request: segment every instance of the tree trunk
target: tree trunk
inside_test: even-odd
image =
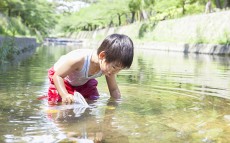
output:
[[[220,9],[222,9],[220,0],[216,0],[216,7]]]
[[[141,12],[141,10],[137,11],[137,15],[136,13],[137,19],[138,21],[142,21]]]
[[[8,12],[8,17],[11,17],[11,9],[9,7]]]
[[[230,0],[225,0],[224,3],[224,8],[230,7]]]
[[[125,13],[126,23],[124,24],[126,24],[130,23],[130,19],[127,13]]]
[[[109,24],[109,27],[112,27],[113,25],[113,20],[111,20]]]
[[[141,12],[142,14],[142,18],[145,20],[149,19],[148,18],[148,16],[145,10],[142,10]]]
[[[121,26],[121,16],[118,12],[118,25]]]
[[[182,14],[185,15],[185,1],[182,1]]]
[[[131,12],[132,16],[131,21],[131,23],[134,23],[135,19],[135,12]]]

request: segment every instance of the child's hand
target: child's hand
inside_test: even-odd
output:
[[[67,104],[73,103],[74,101],[73,95],[71,94],[67,94],[63,96],[62,99],[62,103]]]

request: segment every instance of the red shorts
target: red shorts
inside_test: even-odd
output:
[[[69,93],[73,95],[75,91],[79,92],[80,93],[86,98],[90,99],[91,100],[95,100],[99,98],[99,94],[97,88],[97,84],[98,84],[97,80],[93,79],[91,79],[83,85],[79,86],[73,86],[68,83],[68,81],[64,80],[64,83],[66,88],[68,92]],[[57,90],[54,84],[52,77],[53,76],[55,72],[52,66],[48,71],[48,76],[50,81],[50,85],[48,91],[48,102],[51,104],[55,104],[62,101],[61,96],[59,95]]]

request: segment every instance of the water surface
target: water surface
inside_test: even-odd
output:
[[[44,138],[48,142],[86,142],[95,141],[127,143],[169,143],[174,142],[189,143],[206,142],[204,143],[221,142],[230,142],[229,136],[230,130],[230,58],[221,56],[200,55],[177,53],[173,53],[145,50],[136,50],[133,64],[131,69],[122,71],[117,76],[119,86],[122,93],[122,99],[115,101],[109,98],[108,91],[104,77],[99,78],[99,83],[98,88],[100,92],[101,96],[99,100],[90,102],[90,108],[84,108],[77,105],[63,105],[51,107],[47,105],[46,100],[38,100],[37,98],[46,93],[48,86],[47,71],[60,56],[72,50],[80,47],[68,47],[50,46],[50,47],[38,47],[35,54],[27,59],[13,64],[5,64],[0,66],[0,98],[1,102],[0,107],[0,142],[43,142]]]

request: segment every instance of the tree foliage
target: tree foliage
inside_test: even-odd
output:
[[[106,27],[123,25],[131,23],[138,21],[147,21],[149,20],[155,23],[155,21],[163,20],[172,18],[181,17],[181,16],[196,13],[200,13],[204,11],[205,3],[206,5],[206,0],[121,0],[97,0],[88,7],[80,10],[79,12],[64,16],[61,22],[60,29],[66,32],[76,32],[82,30],[93,30]],[[72,21],[71,23],[68,21]]]
[[[5,0],[0,2],[0,12],[2,15],[2,17],[9,17],[7,18],[9,25],[7,26],[11,26],[17,23],[25,25],[28,30],[30,35],[38,35],[43,36],[48,35],[49,32],[51,28],[55,25],[56,21],[56,19],[55,8],[53,4],[48,2],[47,0],[36,0],[36,2],[29,0]],[[14,29],[16,33],[22,35],[26,33],[20,32],[20,29],[15,28],[17,29]],[[14,20],[16,18],[19,20]]]
[[[127,6],[128,2],[128,0],[119,1],[111,0],[110,1],[104,0],[99,1],[101,2],[91,4],[90,7],[82,8],[79,12],[73,13],[69,15],[68,16],[64,15],[60,23],[61,23],[62,30],[71,32],[69,31],[88,30],[93,30],[97,28],[103,28],[109,26],[118,26],[126,23],[127,21],[123,20],[126,18],[124,18],[129,12],[129,10]]]
[[[56,9],[58,0],[53,0],[51,3],[47,0],[36,0],[36,2],[31,0],[1,0],[0,3],[0,34],[8,33],[12,33],[22,35],[37,35],[46,36],[50,34],[53,28],[57,25],[56,32],[63,33],[68,33],[77,32],[83,30],[88,30],[88,31],[102,28],[106,27],[126,25],[138,21],[146,21],[151,23],[155,23],[158,21],[167,19],[180,17],[186,15],[204,12],[205,5],[208,0],[62,0],[68,2],[79,1],[84,2],[89,4],[89,6],[81,9],[76,12],[62,13],[57,16]],[[230,7],[230,0],[212,0],[213,8],[225,8]],[[15,28],[8,28],[12,26]],[[145,29],[149,26],[145,27]]]

